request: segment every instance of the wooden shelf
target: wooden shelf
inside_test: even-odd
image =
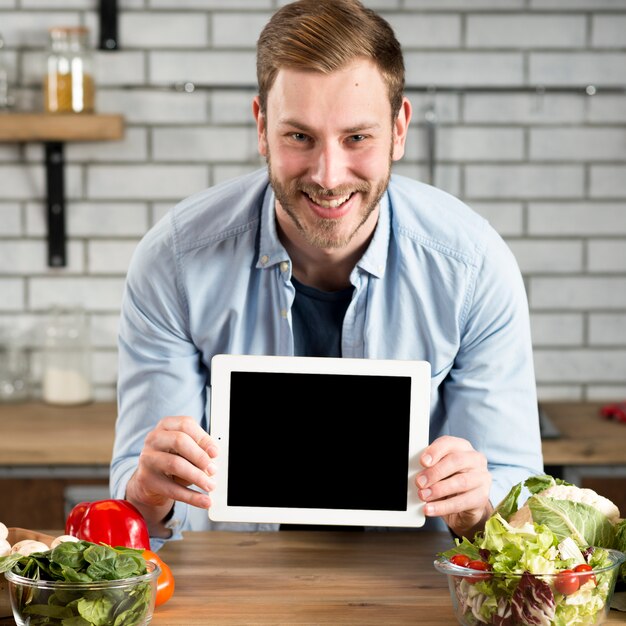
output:
[[[0,117],[0,142],[28,142],[39,141],[43,142],[92,141],[118,140],[122,138],[124,129],[123,116],[116,114],[56,114],[34,113],[2,113]]]
[[[0,142],[42,142],[45,146],[46,185],[47,199],[48,261],[49,267],[63,267],[67,265],[66,250],[65,200],[63,144],[66,142],[97,141],[118,140],[122,138],[124,130],[123,117],[118,114],[57,114],[35,113],[0,113]]]

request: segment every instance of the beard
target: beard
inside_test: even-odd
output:
[[[384,178],[372,182],[363,180],[347,185],[342,185],[329,190],[312,183],[307,183],[300,179],[293,179],[283,184],[274,174],[271,165],[271,156],[268,151],[267,162],[270,183],[274,191],[276,199],[308,244],[314,247],[322,249],[342,248],[348,245],[355,235],[376,209],[389,184],[392,161],[390,153],[388,169]],[[347,232],[343,226],[346,219],[351,219],[350,213],[343,218],[324,218],[314,215],[307,209],[308,220],[301,219],[302,210],[297,208],[302,202],[302,194],[314,197],[338,197],[352,194],[357,192],[363,194],[363,203],[359,210],[359,215],[354,227]]]

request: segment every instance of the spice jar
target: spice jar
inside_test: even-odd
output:
[[[70,405],[86,403],[92,401],[91,356],[91,344],[88,331],[87,319],[83,309],[54,309],[51,313],[45,329],[42,388],[42,399],[49,404]]]
[[[88,49],[88,29],[83,27],[54,27],[49,30],[49,49],[47,59],[47,70],[44,79],[44,108],[47,113],[92,113],[94,109],[94,85],[91,54]]]

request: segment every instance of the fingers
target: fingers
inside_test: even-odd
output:
[[[425,502],[424,513],[429,516],[445,516],[474,510],[481,511],[487,506],[491,481],[486,458],[483,454],[475,450],[467,440],[449,436],[445,436],[438,439],[425,449],[420,460],[425,468],[416,477],[419,497]]]
[[[208,508],[211,503],[208,493],[215,488],[215,482],[212,477],[217,469],[213,460],[218,454],[218,447],[212,439],[193,418],[185,416],[170,416],[161,420],[154,430],[147,435],[140,456],[137,471],[134,476],[134,491],[142,494],[146,505],[160,506],[165,502],[176,500],[202,508]],[[188,487],[194,485],[204,493]]]
[[[212,460],[218,453],[218,447],[210,436],[190,417],[167,417],[160,421],[156,428],[147,435],[144,446],[159,451],[165,452],[182,457],[201,470],[211,474],[214,467]],[[179,464],[175,464],[177,470],[185,466]],[[168,472],[174,475],[181,476],[175,472]],[[174,459],[170,459],[170,463],[174,464]]]

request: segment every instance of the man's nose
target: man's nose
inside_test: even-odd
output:
[[[344,150],[340,145],[333,143],[328,143],[319,146],[315,153],[313,162],[311,166],[313,182],[325,189],[333,189],[346,181],[347,157]]]

